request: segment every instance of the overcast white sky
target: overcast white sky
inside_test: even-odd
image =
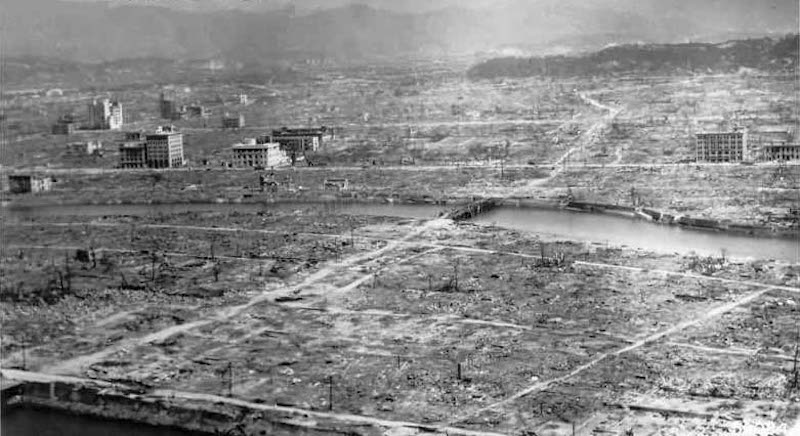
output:
[[[541,6],[560,7],[563,3],[564,7],[576,6],[591,9],[606,8],[624,11],[635,11],[656,17],[664,13],[668,14],[697,7],[706,9],[713,8],[747,14],[747,10],[758,9],[775,9],[796,16],[798,12],[798,0],[375,0],[374,0],[66,0],[85,2],[107,2],[115,5],[132,4],[142,4],[172,7],[179,9],[202,11],[237,8],[253,10],[264,10],[279,9],[293,3],[297,12],[301,13],[310,11],[344,6],[355,3],[369,5],[373,7],[401,12],[422,12],[454,6],[469,8],[501,7],[511,5],[519,9],[534,10]]]

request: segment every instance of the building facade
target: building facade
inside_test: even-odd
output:
[[[325,132],[325,128],[308,128],[292,129],[284,127],[280,129],[272,131],[272,141],[279,143],[284,150],[288,153],[304,154],[307,152],[316,152],[322,143]]]
[[[74,133],[77,128],[77,123],[74,119],[72,115],[62,115],[56,122],[52,127],[52,133],[58,135],[69,135]]]
[[[191,105],[186,107],[186,112],[188,116],[195,117],[206,117],[208,114],[207,108],[202,105]]]
[[[183,118],[184,112],[178,102],[175,94],[171,92],[169,93],[161,92],[159,98],[159,106],[161,118],[169,120],[179,120]]]
[[[122,105],[117,101],[111,101],[108,99],[94,100],[89,104],[88,109],[89,128],[93,129],[110,130],[119,130],[122,126],[124,122]]]
[[[89,141],[87,142],[72,142],[67,145],[67,154],[76,157],[90,155],[102,155],[103,145],[101,141]]]
[[[242,143],[233,145],[232,150],[232,162],[235,167],[243,168],[248,167],[259,168],[267,168],[287,165],[290,161],[278,143],[259,143],[254,139],[245,139]]]
[[[184,162],[182,134],[178,132],[171,126],[164,126],[149,134],[144,134],[140,132],[128,132],[119,147],[119,168],[172,168],[182,166]]]
[[[795,161],[800,160],[800,144],[778,143],[780,144],[773,144],[765,145],[762,150],[764,159],[768,161]]]
[[[330,179],[325,179],[323,183],[323,189],[327,191],[345,191],[349,189],[349,180],[345,178],[332,178]]]
[[[183,135],[175,130],[174,126],[161,126],[155,133],[146,135],[146,154],[147,166],[151,168],[170,168],[182,166],[184,164],[183,141]]]
[[[37,177],[29,175],[8,175],[9,189],[11,193],[19,194],[26,193],[34,193],[48,191],[51,189],[52,179],[47,177]]]
[[[145,135],[140,132],[126,132],[124,142],[119,145],[119,162],[118,167],[127,169],[138,168],[147,168],[146,140]]]
[[[749,158],[748,149],[748,138],[747,131],[742,129],[730,132],[714,133],[699,133],[696,135],[695,148],[695,157],[697,162],[723,163],[732,162],[741,162]]]
[[[236,116],[230,116],[226,114],[222,119],[222,128],[241,128],[245,126],[245,121],[244,116],[240,114]]]

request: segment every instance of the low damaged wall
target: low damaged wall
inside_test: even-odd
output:
[[[196,432],[211,434],[261,434],[273,436],[362,435],[367,436],[383,434],[380,429],[331,421],[305,419],[297,414],[252,409],[245,406],[201,401],[194,401],[149,396],[145,393],[98,386],[57,382],[43,383],[29,382],[2,390],[4,412],[17,408],[32,407],[52,409],[74,414],[113,420],[130,421],[157,426],[170,427]]]
[[[676,216],[656,210],[645,208],[638,209],[628,206],[580,202],[569,202],[565,208],[588,212],[613,213],[644,217],[659,223],[700,229],[765,236],[794,236],[797,230],[791,228],[783,229],[774,227],[734,223],[720,220],[700,218],[694,218],[687,216]]]

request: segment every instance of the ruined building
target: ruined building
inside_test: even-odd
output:
[[[124,123],[122,105],[117,101],[111,101],[107,99],[98,100],[94,99],[88,106],[88,128],[92,129],[107,130],[119,130]]]
[[[175,130],[173,126],[164,126],[157,129],[154,133],[144,134],[137,132],[127,132],[124,142],[119,147],[119,168],[172,168],[184,165],[183,144],[183,135]]]
[[[67,114],[61,116],[52,127],[52,133],[56,135],[69,135],[74,133],[78,126],[77,122],[71,114]]]
[[[102,156],[103,146],[102,141],[89,141],[85,142],[72,142],[67,144],[67,150],[66,152],[68,156],[78,157],[85,156],[98,155]]]
[[[184,164],[183,143],[183,137],[182,133],[177,132],[173,126],[162,126],[157,129],[155,133],[146,135],[146,149],[148,166],[151,168],[170,168],[182,166]]]
[[[696,134],[695,147],[695,157],[697,162],[723,163],[730,162],[740,162],[749,158],[748,151],[748,137],[746,129],[736,129],[732,132],[712,133],[700,133]]]
[[[241,143],[232,145],[232,162],[235,167],[240,167],[267,168],[287,165],[289,160],[285,152],[282,151],[278,143],[259,143],[253,138],[248,138]]]
[[[160,92],[159,105],[161,118],[169,120],[179,120],[183,118],[185,109],[180,106],[177,100],[177,98],[174,92]]]
[[[323,127],[317,128],[302,128],[292,129],[284,127],[278,130],[273,130],[271,135],[272,141],[279,143],[284,150],[290,154],[295,153],[299,155],[309,152],[315,152],[322,145],[324,136],[327,134],[327,128]]]
[[[119,168],[147,168],[146,140],[144,135],[140,132],[126,132],[124,142],[119,145]]]
[[[9,175],[8,178],[10,192],[15,194],[28,193],[35,193],[49,191],[51,188],[52,179],[48,177],[38,177],[30,175]]]
[[[764,160],[771,161],[795,161],[800,160],[800,144],[782,143],[777,143],[773,144],[764,145],[762,151]]]
[[[245,126],[245,120],[243,115],[239,114],[236,116],[232,116],[225,114],[222,119],[222,128],[241,128]]]

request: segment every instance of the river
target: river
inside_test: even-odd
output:
[[[477,223],[494,224],[498,226],[536,233],[543,233],[566,239],[637,248],[663,253],[673,253],[686,254],[692,252],[702,255],[720,255],[723,248],[727,256],[742,259],[772,259],[793,263],[800,262],[800,241],[796,238],[775,238],[688,228],[659,224],[640,219],[618,215],[528,208],[501,207],[480,215],[472,220]]]
[[[692,252],[702,255],[720,255],[724,249],[727,256],[739,259],[772,259],[793,263],[800,263],[800,243],[797,238],[776,238],[693,229],[658,224],[639,219],[617,215],[575,212],[566,210],[503,206],[480,215],[471,220],[476,223],[497,225],[501,227],[548,235],[552,237],[649,250],[657,252],[686,254]],[[5,206],[0,213],[7,219],[27,219],[39,216],[59,216],[150,215],[209,211],[224,212],[257,212],[275,210],[322,209],[329,213],[376,215],[426,219],[438,216],[447,207],[427,204],[364,203],[340,201],[330,202],[303,202],[289,201],[263,204],[245,203],[186,203],[139,205],[54,205],[21,207],[15,206]]]
[[[113,420],[107,420],[95,417],[76,415],[49,409],[38,409],[30,407],[19,407],[3,413],[0,423],[0,433],[4,436],[137,436],[145,435],[150,436],[208,436],[208,433],[191,432],[174,428],[148,425],[134,422]]]

